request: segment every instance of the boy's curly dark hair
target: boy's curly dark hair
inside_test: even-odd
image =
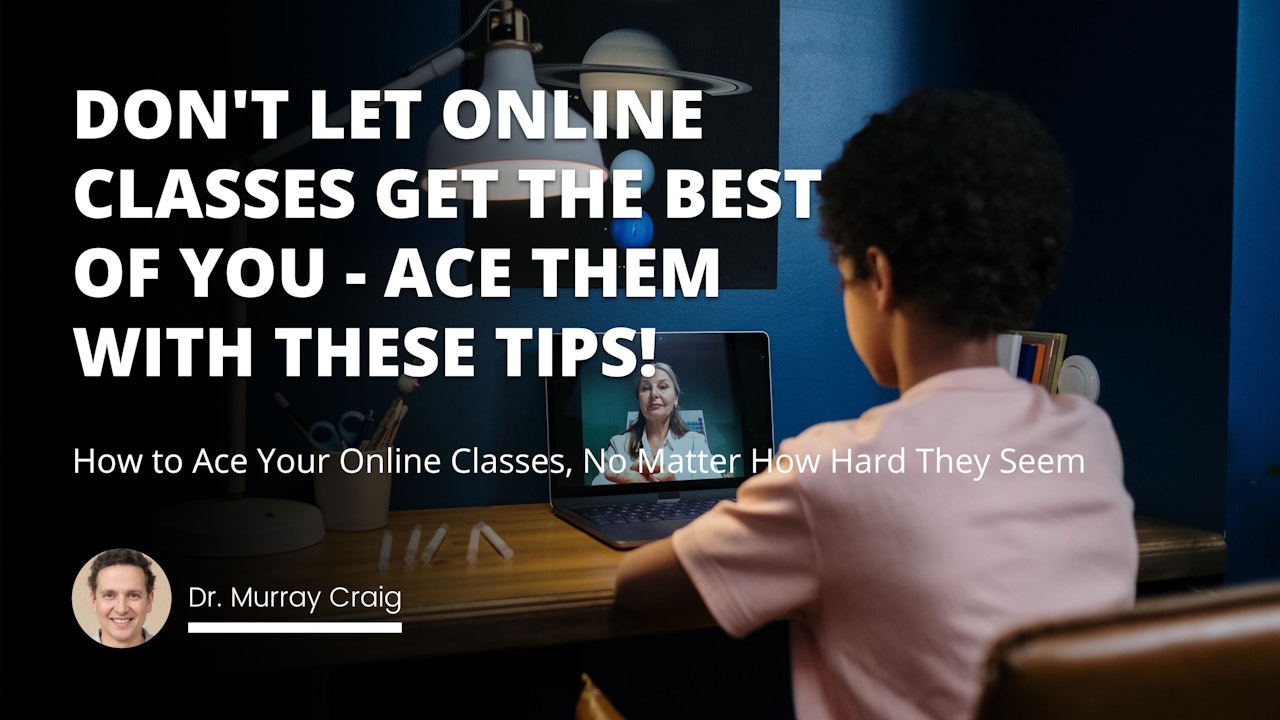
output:
[[[1008,98],[977,91],[946,91],[927,87],[912,94],[887,113],[875,114],[865,127],[846,142],[841,157],[825,168],[819,187],[822,236],[830,243],[834,256],[852,259],[857,279],[867,279],[866,248],[876,245],[889,258],[896,296],[966,338],[1028,326],[1060,276],[1071,224],[1071,187],[1065,163],[1054,140],[1032,113]]]

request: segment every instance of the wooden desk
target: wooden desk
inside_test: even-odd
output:
[[[337,637],[300,657],[271,658],[272,667],[430,656],[524,648],[699,629],[685,621],[639,619],[613,608],[615,571],[624,552],[612,550],[553,516],[545,504],[436,509],[392,512],[389,526],[394,538],[390,566],[385,570],[376,569],[383,530],[355,533],[330,532],[323,542],[299,551],[262,558],[201,560],[197,576],[205,589],[215,589],[226,604],[231,588],[310,590],[328,593],[335,587],[362,590],[400,590],[401,609],[394,615],[381,608],[336,608],[322,600],[314,613],[290,608],[238,609],[221,618],[215,610],[187,609],[187,620],[250,619],[377,620],[403,622],[403,633],[391,641],[379,636]],[[1136,524],[1140,551],[1139,582],[1221,574],[1225,569],[1226,547],[1221,535],[1139,516]],[[451,529],[429,566],[402,562],[412,526],[422,524],[421,549],[444,521]],[[510,560],[502,557],[482,537],[477,564],[466,564],[470,527],[480,519],[489,523],[516,552]]]

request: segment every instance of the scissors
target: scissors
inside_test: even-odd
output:
[[[367,433],[366,425],[372,425],[372,415],[349,409],[343,413],[336,423],[325,421],[316,421],[310,425],[307,433],[312,445],[321,450],[335,452],[347,447],[357,447],[362,436]]]

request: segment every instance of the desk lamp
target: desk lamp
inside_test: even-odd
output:
[[[286,552],[310,546],[322,540],[325,534],[322,514],[317,506],[295,500],[246,496],[244,474],[229,474],[227,498],[193,502],[162,508],[150,518],[152,540],[171,553],[200,557],[246,557]],[[499,140],[494,121],[485,136],[472,140],[456,140],[442,126],[434,131],[428,146],[427,167],[498,169],[500,179],[490,187],[490,200],[528,199],[529,187],[515,178],[520,168],[604,168],[598,142],[591,138],[568,140],[527,138],[516,124],[509,139]],[[542,47],[529,41],[529,19],[509,0],[495,0],[486,5],[474,23],[454,42],[410,68],[402,77],[384,86],[383,90],[418,88],[458,68],[476,56],[457,48],[487,17],[489,38],[484,50],[484,78],[480,91],[496,109],[498,90],[516,90],[528,108],[536,83],[531,55]],[[246,454],[247,379],[236,376],[230,394],[230,452]],[[250,168],[264,166],[311,141],[310,126],[295,132],[252,154],[248,161]],[[242,214],[234,221],[232,243],[234,249],[247,247],[247,222]],[[247,327],[247,302],[238,296],[234,301],[233,326]],[[328,128],[347,124],[352,111],[349,105],[326,116]],[[589,128],[587,121],[572,110],[562,121],[573,127]],[[458,199],[469,200],[470,183],[457,183]],[[545,190],[547,197],[560,194],[549,182]],[[475,120],[458,113],[463,123]],[[549,114],[545,128],[554,128]]]
[[[563,170],[604,169],[599,143],[591,136],[591,123],[566,105],[557,109],[551,98],[543,95],[541,104],[534,101],[535,91],[542,90],[535,75],[532,57],[542,46],[530,41],[528,17],[510,2],[502,2],[502,9],[490,11],[490,32],[484,51],[484,78],[478,90],[487,102],[492,117],[484,133],[475,139],[457,139],[442,125],[433,131],[428,144],[428,168],[492,169],[498,171],[498,179],[487,187],[488,198],[495,200],[529,199],[529,186],[517,178],[520,169]],[[512,123],[511,138],[500,139],[496,110],[500,106],[499,91],[517,93],[530,114],[540,111],[545,137],[528,138],[517,123]],[[461,105],[457,116],[464,127],[476,122],[475,105]],[[582,135],[580,139],[555,138],[557,123]],[[471,183],[454,184],[458,199],[471,200]],[[561,195],[559,179],[548,183],[544,194],[550,197]]]

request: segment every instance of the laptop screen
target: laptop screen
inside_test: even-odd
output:
[[[563,457],[567,470],[549,476],[551,498],[623,495],[634,493],[733,488],[754,473],[755,458],[765,456],[774,446],[768,335],[759,331],[657,332],[652,361],[656,368],[654,375],[645,379],[638,370],[630,377],[610,378],[601,372],[605,352],[579,364],[574,377],[551,377],[546,380],[548,450]],[[670,424],[666,442],[652,444],[645,425]],[[639,356],[638,339],[632,349]]]

